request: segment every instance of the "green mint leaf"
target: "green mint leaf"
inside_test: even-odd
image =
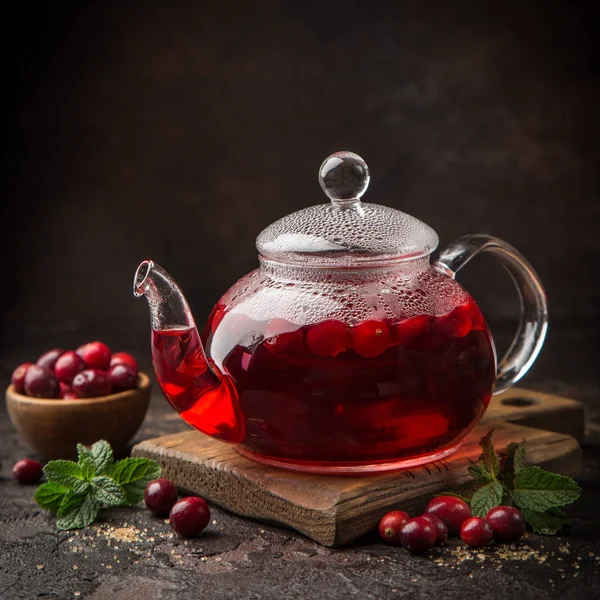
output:
[[[35,500],[41,508],[55,512],[57,512],[65,495],[67,494],[68,488],[55,482],[48,482],[40,485],[37,490],[34,497]]]
[[[105,505],[110,506],[121,506],[127,503],[124,490],[122,486],[111,478],[111,477],[103,475],[94,477],[91,483],[96,500]]]
[[[471,511],[474,516],[478,516],[484,518],[491,509],[501,504],[504,492],[504,489],[501,483],[497,481],[493,481],[482,487],[473,495],[471,502]]]
[[[546,535],[555,535],[564,525],[568,525],[570,522],[569,518],[558,508],[552,508],[544,512],[538,512],[525,509],[522,512],[524,517],[535,533]]]
[[[493,438],[495,429],[491,429],[486,435],[481,438],[480,443],[482,450],[482,454],[480,458],[481,461],[494,481],[499,473],[499,464],[497,455],[493,445]]]
[[[99,505],[92,492],[79,495],[68,493],[63,500],[59,509],[56,524],[59,529],[64,530],[77,529],[82,528],[93,523],[97,516],[99,508]]]
[[[55,482],[70,488],[74,486],[79,481],[85,479],[81,467],[75,462],[64,460],[54,460],[56,461],[51,461],[42,469],[48,481]]]
[[[84,479],[90,482],[96,473],[96,466],[94,460],[90,457],[85,457],[79,465]]]
[[[142,500],[145,488],[149,481],[160,477],[161,471],[160,465],[151,459],[143,458],[126,458],[114,464],[110,471],[110,475],[116,482],[121,484],[124,490],[127,504],[132,505],[136,504]]]
[[[79,464],[82,464],[83,460],[90,457],[94,462],[96,474],[100,475],[107,474],[114,463],[113,451],[109,443],[104,440],[100,440],[88,448],[80,444],[77,445],[79,460]]]
[[[109,443],[104,440],[100,440],[93,444],[91,450],[96,466],[96,473],[100,475],[103,474],[107,474],[114,463],[113,451]]]
[[[502,474],[503,481],[508,489],[512,490],[514,486],[514,479],[517,474],[526,467],[525,457],[526,451],[526,441],[524,440],[520,443],[511,442],[507,448],[507,454]]]
[[[91,448],[89,448],[78,442],[77,446],[78,460],[78,464],[80,464],[81,466],[82,461],[86,458],[93,458],[91,450]]]
[[[538,512],[544,512],[549,509],[570,504],[579,498],[581,489],[575,481],[571,478],[548,472],[536,466],[528,466],[518,472],[514,479],[514,488],[511,495],[521,510],[528,510]]]
[[[87,493],[91,485],[89,481],[83,480],[79,480],[69,489],[73,494],[78,495]]]
[[[471,475],[477,482],[482,483],[488,483],[494,480],[493,478],[485,466],[481,464],[479,465],[474,464],[469,466],[468,470]]]

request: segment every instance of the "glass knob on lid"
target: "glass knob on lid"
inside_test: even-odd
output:
[[[328,157],[322,164],[318,173],[320,186],[332,202],[305,208],[280,219],[263,230],[257,238],[257,248],[261,256],[270,260],[314,266],[349,267],[356,263],[381,262],[396,259],[408,260],[430,254],[438,246],[438,237],[435,231],[423,222],[399,210],[387,206],[360,202],[370,183],[369,167],[361,157],[351,152],[338,152]]]
[[[344,206],[348,204],[356,204],[367,190],[370,180],[369,170],[365,161],[359,155],[349,152],[338,152],[328,157],[322,164],[319,170],[319,182],[323,190],[335,206]]]

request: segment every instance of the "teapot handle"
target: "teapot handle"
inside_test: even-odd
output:
[[[540,351],[546,335],[548,324],[548,310],[546,294],[539,278],[527,260],[515,248],[498,238],[483,234],[463,236],[454,241],[443,250],[433,268],[453,279],[458,271],[480,252],[490,252],[496,255],[515,283],[520,298],[521,316],[517,331],[509,348],[498,366],[494,394],[502,392],[513,386],[530,368]]]

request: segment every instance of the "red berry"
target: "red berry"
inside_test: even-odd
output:
[[[334,356],[346,350],[350,344],[350,338],[347,325],[339,321],[329,320],[309,327],[306,336],[307,345],[312,352],[320,356]]]
[[[439,496],[429,501],[425,512],[433,515],[439,518],[446,526],[450,534],[456,534],[460,532],[460,529],[464,521],[471,516],[471,511],[469,505],[462,499],[452,496]]]
[[[483,330],[485,327],[485,320],[479,308],[474,301],[471,301],[470,306],[472,329],[476,331],[479,330]]]
[[[131,366],[124,364],[116,364],[108,370],[107,374],[112,386],[113,391],[122,391],[132,389],[137,387],[138,379],[137,373]]]
[[[60,389],[59,382],[53,373],[37,365],[31,365],[27,370],[24,379],[24,389],[26,394],[33,397],[42,398],[58,398]]]
[[[137,375],[139,370],[137,361],[131,354],[124,352],[118,352],[113,354],[110,361],[110,368],[118,364],[123,364],[127,365],[133,369]]]
[[[434,546],[436,539],[436,529],[428,520],[421,516],[418,516],[406,522],[401,531],[400,537],[402,545],[411,553],[420,553],[425,552]]]
[[[42,464],[37,461],[29,459],[21,459],[13,467],[12,473],[15,480],[21,483],[35,483],[42,477]]]
[[[431,326],[436,332],[449,337],[457,338],[461,338],[465,336],[471,331],[472,323],[469,306],[459,306],[454,309],[448,314],[444,316],[436,318]]]
[[[83,360],[83,354],[85,347],[88,344],[82,344],[84,345],[80,345],[75,351]]]
[[[385,323],[375,320],[370,320],[359,324],[350,328],[350,332],[352,347],[357,354],[367,358],[379,356],[387,349],[389,342],[389,330]]]
[[[177,489],[172,482],[164,478],[161,478],[150,481],[146,487],[144,495],[144,500],[147,507],[155,516],[163,516],[168,515],[173,506],[177,502],[178,494]]]
[[[47,370],[54,373],[55,364],[60,356],[65,352],[63,349],[56,348],[48,351],[41,355],[36,362],[37,366]]]
[[[438,517],[430,513],[426,513],[421,516],[429,521],[434,527],[436,531],[436,545],[442,544],[447,540],[448,536],[448,529],[444,522]]]
[[[107,345],[99,341],[95,341],[86,344],[83,350],[83,358],[87,366],[90,368],[105,370],[109,368],[111,360],[111,351]]]
[[[429,330],[432,319],[432,317],[428,315],[418,315],[403,320],[393,326],[391,331],[390,340],[390,345],[406,344],[419,337]]]
[[[111,393],[111,384],[108,375],[103,371],[96,369],[87,369],[78,373],[74,378],[72,382],[72,389],[80,398],[87,397],[95,397],[107,395]]]
[[[517,508],[508,506],[499,506],[490,510],[485,519],[486,522],[492,529],[495,541],[501,543],[511,543],[520,539],[525,532],[526,526],[525,520],[521,512]]]
[[[59,357],[55,365],[55,372],[57,377],[61,382],[70,383],[78,372],[85,369],[86,365],[83,359],[74,351],[67,351]]]
[[[11,378],[11,382],[16,392],[22,394],[24,393],[24,381],[25,375],[29,367],[32,366],[32,363],[26,362],[18,366],[14,371]]]
[[[481,517],[470,517],[463,522],[460,532],[461,538],[464,543],[473,548],[479,548],[488,544],[493,540],[493,532],[490,526]]]
[[[170,524],[174,531],[183,536],[188,537],[197,535],[205,529],[209,522],[210,518],[210,510],[207,504],[202,498],[196,497],[185,497],[175,503],[170,512],[169,519]]]
[[[71,389],[65,389],[60,392],[60,398],[66,400],[70,400],[79,399],[79,396]]]
[[[379,534],[383,541],[393,544],[400,544],[400,533],[403,526],[411,518],[406,512],[397,510],[389,512],[383,516],[379,524]]]
[[[303,330],[297,326],[284,319],[278,318],[274,318],[268,322],[264,332],[265,342],[265,347],[273,353],[277,355],[288,354],[293,353],[299,350],[303,341]]]

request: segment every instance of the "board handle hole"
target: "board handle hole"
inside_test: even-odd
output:
[[[506,398],[501,400],[501,404],[508,406],[515,406],[520,407],[531,406],[539,403],[539,400],[531,398],[515,397],[513,398]]]

